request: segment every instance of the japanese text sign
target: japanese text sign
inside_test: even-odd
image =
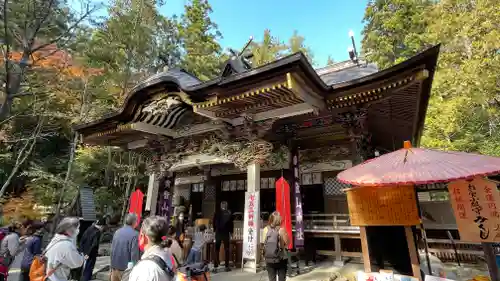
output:
[[[472,180],[461,180],[452,182],[448,186],[450,195],[450,199],[454,212],[460,236],[460,240],[471,242],[500,242],[500,196],[496,184],[481,177],[477,177]]]
[[[418,225],[420,221],[416,201],[415,191],[413,186],[387,186],[383,187],[358,187],[350,189],[346,191],[351,224],[357,226],[387,226],[396,225],[405,226]]]
[[[257,259],[258,246],[260,231],[259,223],[260,219],[260,204],[259,200],[260,196],[259,192],[245,192],[245,197],[244,228],[243,245],[243,258],[248,259]]]

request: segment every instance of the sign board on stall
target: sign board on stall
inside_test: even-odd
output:
[[[471,180],[461,180],[452,182],[448,186],[450,195],[450,199],[454,212],[460,236],[460,240],[471,242],[500,242],[500,196],[495,183],[478,177]]]
[[[358,187],[346,190],[350,217],[351,221],[351,225],[358,226],[385,226],[396,225],[405,226],[418,225],[420,221],[416,201],[416,196],[413,186],[387,186],[385,187]]]
[[[425,281],[455,281],[451,279],[448,279],[440,277],[428,275],[425,276]]]
[[[409,276],[405,275],[395,274],[394,275],[392,271],[386,271],[382,270],[379,272],[368,272],[368,273],[360,271],[357,272],[356,281],[419,281],[419,279],[413,276]],[[438,280],[441,281],[452,281],[447,279],[442,279],[444,280]],[[439,281],[437,280],[429,280],[432,281]],[[427,281],[427,277],[426,280]]]
[[[260,204],[259,200],[260,196],[259,191],[255,192],[246,192],[245,195],[244,223],[243,250],[242,255],[244,259],[249,259],[256,260],[257,258],[259,237],[260,235],[260,229],[256,229],[259,224],[260,216],[259,208]]]

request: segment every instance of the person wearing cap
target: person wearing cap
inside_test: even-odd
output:
[[[82,272],[81,281],[90,281],[92,277],[93,270],[97,259],[99,248],[99,244],[102,232],[106,223],[105,219],[99,219],[83,233],[79,244],[81,252],[86,256],[86,261]]]

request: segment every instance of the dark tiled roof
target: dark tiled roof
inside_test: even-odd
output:
[[[325,84],[329,86],[339,83],[346,82],[366,76],[378,72],[378,69],[376,65],[372,63],[362,63],[358,66],[350,61],[345,61],[320,69],[316,69],[316,71]]]
[[[182,88],[187,88],[192,87],[203,82],[197,78],[193,75],[184,70],[180,69],[172,69],[159,73],[155,74],[146,79],[140,83],[140,85],[157,83],[161,81],[168,80],[172,81],[173,80]]]

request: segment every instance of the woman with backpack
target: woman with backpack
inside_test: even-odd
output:
[[[26,239],[24,236],[25,228],[31,223],[28,221],[23,224],[17,222],[13,222],[8,228],[8,233],[2,240],[0,244],[0,281],[4,281],[7,280],[9,268],[17,255],[24,250],[25,243]]]
[[[289,237],[285,229],[280,227],[282,219],[278,211],[274,211],[269,218],[268,226],[264,230],[263,236],[265,237],[264,244],[264,258],[265,258],[269,281],[285,281],[288,263],[286,250],[289,243]]]
[[[29,271],[32,263],[35,256],[42,254],[42,238],[44,234],[44,225],[41,223],[38,224],[34,223],[26,229],[26,235],[28,236],[21,264],[21,269],[22,281],[30,281]]]

